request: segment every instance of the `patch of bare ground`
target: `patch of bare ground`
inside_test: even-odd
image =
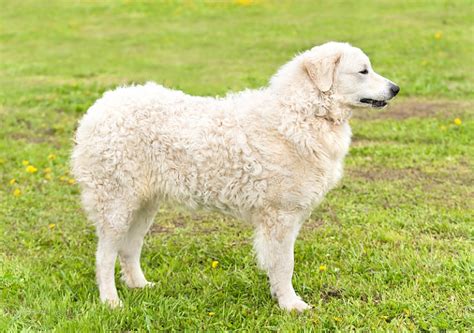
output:
[[[324,284],[321,289],[320,294],[320,298],[326,303],[327,303],[333,299],[339,299],[343,298],[343,291],[344,290],[333,287]]]
[[[166,212],[164,218],[160,219],[160,223],[154,223],[150,229],[150,233],[156,233],[160,234],[167,233],[173,233],[177,229],[182,229],[187,227],[187,226],[195,221],[200,219],[193,215],[188,216],[181,213],[174,214],[171,218]],[[162,212],[160,212],[156,215],[160,216]]]
[[[31,144],[49,144],[58,149],[61,148],[61,144],[55,141],[55,137],[52,135],[48,136],[38,135],[37,133],[33,134],[24,133],[16,132],[18,133],[13,133],[8,136],[10,139],[24,143]]]
[[[350,177],[371,181],[396,181],[400,180],[415,181],[427,181],[433,184],[443,184],[448,183],[452,185],[474,185],[474,175],[472,172],[472,165],[466,160],[462,160],[459,162],[445,167],[435,172],[429,172],[425,171],[420,168],[410,168],[398,169],[377,167],[369,169],[357,169],[353,167],[346,170],[346,174]]]
[[[150,229],[150,233],[161,234],[166,234],[173,233],[175,230],[188,228],[188,226],[192,226],[204,224],[204,220],[208,219],[207,217],[202,215],[202,214],[190,212],[178,212],[173,209],[169,210],[165,209],[159,211],[157,215],[160,222],[152,225]]]
[[[427,178],[427,175],[418,169],[413,168],[405,169],[395,169],[385,168],[381,169],[377,168],[378,169],[349,169],[345,171],[347,175],[352,178],[361,179],[371,181],[383,181],[404,180],[408,179],[413,180],[418,180],[422,179]]]
[[[389,119],[402,120],[414,117],[421,118],[437,117],[448,118],[452,118],[458,116],[468,110],[474,110],[474,102],[468,101],[434,101],[418,99],[406,99],[399,102],[395,102],[384,110],[368,109],[364,109],[356,110],[353,114],[353,119],[366,120],[380,120]]]
[[[388,168],[358,169],[351,168],[346,171],[347,177],[372,182],[381,181],[396,182],[403,188],[409,190],[415,187],[420,187],[425,194],[425,200],[442,203],[443,206],[468,208],[474,206],[474,175],[472,172],[472,166],[466,161],[461,161],[460,163],[446,167],[441,170],[434,172],[427,172],[417,168],[394,169]],[[453,200],[446,200],[447,196]]]

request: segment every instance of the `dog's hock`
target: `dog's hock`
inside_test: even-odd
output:
[[[326,92],[330,90],[333,84],[334,80],[334,75],[336,66],[340,59],[341,55],[339,54],[336,54],[328,56],[322,58],[318,57],[309,57],[304,60],[304,66],[307,73],[310,78],[321,92]]]

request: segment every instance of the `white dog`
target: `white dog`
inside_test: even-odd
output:
[[[296,294],[292,284],[294,263],[293,248],[301,224],[329,190],[334,187],[342,175],[343,161],[351,141],[351,131],[348,120],[354,107],[365,106],[382,107],[399,92],[398,86],[374,72],[367,56],[359,49],[344,43],[330,42],[300,54],[281,68],[266,87],[258,90],[248,90],[222,98],[196,97],[152,83],[141,86],[124,87],[108,92],[91,107],[80,123],[72,156],[73,173],[81,187],[84,207],[97,229],[98,245],[96,261],[100,299],[114,307],[120,304],[114,281],[114,265],[118,254],[126,284],[131,288],[148,286],[139,261],[144,237],[153,221],[160,202],[171,200],[184,203],[193,208],[200,206],[217,209],[249,222],[255,227],[255,248],[259,264],[268,274],[272,294],[283,309],[302,311],[311,307]]]

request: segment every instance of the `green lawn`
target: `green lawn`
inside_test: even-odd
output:
[[[339,1],[258,1],[223,2],[185,1],[142,2],[122,1],[0,1],[0,331],[127,331],[184,330],[303,331],[338,330],[419,331],[428,330],[469,331],[473,322],[473,263],[474,177],[473,173],[474,139],[474,9],[471,1],[356,1],[344,4]],[[315,309],[300,315],[281,312],[270,296],[266,278],[256,267],[252,252],[252,229],[241,222],[215,214],[186,211],[178,207],[163,207],[146,242],[142,263],[147,277],[156,282],[156,288],[132,291],[118,283],[124,309],[110,310],[100,304],[94,276],[95,233],[80,208],[78,190],[67,170],[76,122],[103,91],[122,84],[152,80],[193,94],[221,95],[228,91],[265,85],[271,75],[296,53],[329,40],[347,41],[362,48],[371,58],[375,69],[401,86],[401,94],[390,109],[359,111],[352,121],[354,141],[346,163],[346,177],[304,225],[296,246],[295,288]],[[210,267],[213,260],[220,261],[217,268]]]

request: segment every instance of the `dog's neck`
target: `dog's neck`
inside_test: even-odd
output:
[[[314,112],[315,117],[320,117],[336,125],[340,125],[344,123],[349,120],[352,114],[352,109],[336,99],[330,90],[328,93],[321,94],[320,98],[323,102],[314,106],[315,111]]]
[[[314,90],[310,94],[294,89],[296,90],[277,90],[276,93],[279,104],[287,111],[301,115],[302,118],[307,119],[315,118],[327,121],[336,126],[346,123],[350,118],[352,114],[352,109],[336,98],[331,90],[325,93]]]
[[[351,114],[351,109],[336,100],[333,95],[314,94],[302,93],[297,91],[287,92],[277,92],[279,107],[275,108],[278,112],[279,121],[277,127],[278,132],[290,142],[294,144],[298,152],[305,157],[317,157],[318,153],[322,149],[328,152],[328,156],[339,156],[339,147],[329,147],[321,148],[324,143],[327,140],[326,135],[348,135],[350,140],[350,129],[348,129],[348,120]]]

